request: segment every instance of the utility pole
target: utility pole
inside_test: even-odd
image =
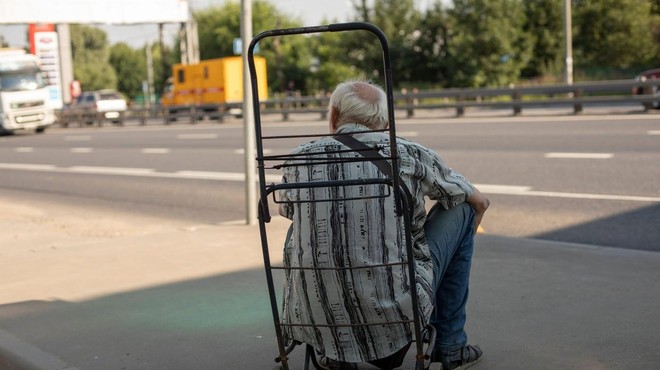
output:
[[[252,38],[252,0],[241,0],[241,34],[243,69],[243,107],[242,111],[244,128],[245,152],[246,209],[247,213],[246,218],[246,224],[255,226],[257,219],[256,183],[255,174],[256,166],[254,157],[255,153],[255,145],[256,136],[253,117],[252,94],[249,71],[247,60],[247,53],[250,42]]]
[[[161,54],[161,74],[162,86],[164,86],[170,72],[167,67],[168,63],[168,56],[167,52],[165,48],[164,37],[164,24],[159,22],[158,26],[159,40],[159,46]]]
[[[573,85],[573,64],[572,41],[572,25],[571,4],[571,0],[564,0],[564,22],[565,30],[564,34],[565,38],[565,83],[569,85]]]
[[[148,99],[145,99],[145,104],[150,112],[155,103],[154,84],[153,61],[151,46],[148,42],[145,49],[146,51],[147,77],[148,79]]]

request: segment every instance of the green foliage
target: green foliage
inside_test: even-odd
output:
[[[115,71],[109,63],[109,58],[110,52],[106,33],[99,29],[82,25],[72,25],[70,30],[72,51],[74,70],[74,78],[80,81],[83,90],[114,89],[117,87],[117,77]]]
[[[415,41],[412,48],[413,53],[411,62],[414,66],[411,76],[412,83],[417,85],[444,86],[449,84],[450,74],[447,63],[448,52],[447,48],[449,32],[447,12],[444,9],[441,1],[437,0],[422,16],[419,25]]]
[[[145,56],[145,52],[133,49],[124,43],[119,43],[112,46],[110,53],[110,63],[119,77],[117,88],[131,100],[142,93],[142,81],[147,80],[147,70]]]
[[[577,67],[606,67],[623,69],[657,63],[658,53],[658,43],[654,38],[653,27],[658,24],[650,12],[654,9],[650,0],[579,0],[575,2],[574,19],[574,45]]]
[[[352,0],[355,21],[371,22],[383,30],[389,40],[395,88],[409,88],[505,86],[526,79],[548,81],[557,80],[564,68],[564,51],[563,0],[432,0],[423,11],[415,7],[417,0]],[[640,70],[660,66],[660,0],[573,0],[573,47],[577,79],[602,78],[627,78]],[[338,82],[353,78],[367,78],[382,84],[382,51],[377,38],[367,32],[350,32],[292,36],[264,39],[258,52],[268,60],[269,86],[272,92],[299,91],[303,94],[323,93],[332,89]],[[117,44],[109,51],[105,34],[96,28],[73,26],[71,32],[76,78],[81,80],[85,89],[116,87],[130,97],[140,93],[142,80],[146,79],[145,50],[134,50],[124,44]],[[207,59],[233,55],[233,40],[240,37],[240,3],[236,0],[228,0],[221,4],[196,11],[201,58]],[[301,21],[280,12],[274,0],[253,0],[253,31],[255,35],[265,30],[301,26]],[[151,44],[156,92],[161,91],[164,80],[171,74],[171,65],[180,59],[178,36],[172,49],[161,50],[158,44]]]
[[[527,78],[550,77],[560,77],[563,72],[564,38],[563,9],[564,0],[528,0],[524,2],[525,16],[525,24],[524,29],[529,35],[532,46],[532,55],[529,62],[522,71],[522,76]]]
[[[454,7],[448,10],[449,23],[448,60],[448,67],[451,71],[451,86],[462,87],[505,86],[517,82],[522,70],[528,62],[531,56],[531,44],[527,35],[524,31],[524,9],[521,0],[454,0]]]
[[[312,61],[308,37],[295,37],[289,36],[264,39],[260,46],[259,54],[266,58],[268,65],[268,78],[270,88],[276,91],[284,91],[291,83],[298,89],[304,90]],[[240,37],[240,4],[236,2],[228,2],[220,7],[212,7],[196,12],[194,16],[198,24],[198,29],[201,59],[207,59],[233,55],[233,40]],[[269,2],[256,0],[252,5],[253,20],[253,31],[255,35],[266,30],[281,28],[299,27],[302,22],[286,16],[279,11]]]
[[[414,46],[421,33],[418,29],[421,14],[414,6],[414,0],[376,0],[371,3],[364,0],[359,3],[353,2],[354,10],[357,15],[354,21],[363,21],[372,23],[379,27],[388,37],[393,77],[395,84],[401,81],[408,81],[416,74],[417,65],[411,61],[415,59]],[[376,80],[382,79],[383,63],[383,55],[379,40],[369,33],[363,32],[350,37],[344,36],[346,40],[340,44],[345,51],[339,55],[346,56],[342,59],[343,63],[354,67],[361,71],[364,76]]]
[[[316,56],[310,67],[310,73],[307,79],[306,85],[310,90],[319,92],[330,91],[339,83],[347,79],[362,77],[357,69],[353,66],[337,61],[345,54],[345,50],[342,46],[342,41],[345,35],[338,33],[323,33],[310,38],[310,45]]]

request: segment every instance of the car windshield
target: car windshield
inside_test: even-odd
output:
[[[24,70],[22,71],[16,71],[0,73],[0,91],[24,91],[35,90],[46,85],[40,70]]]
[[[122,98],[118,93],[114,92],[106,92],[104,93],[100,93],[99,96],[100,100],[107,100],[122,99]]]

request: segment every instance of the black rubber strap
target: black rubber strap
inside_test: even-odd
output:
[[[374,147],[369,146],[349,135],[335,135],[334,139],[340,142],[346,146],[356,151],[360,155],[369,160],[387,177],[392,178],[393,176],[392,167],[385,157],[378,152]],[[404,191],[409,200],[412,200],[411,194],[407,186],[403,181],[399,181],[400,186]]]

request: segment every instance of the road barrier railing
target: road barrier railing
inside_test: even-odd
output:
[[[582,114],[586,106],[628,104],[637,104],[645,111],[660,108],[660,80],[637,81],[633,80],[614,80],[616,81],[584,82],[569,85],[565,84],[492,88],[456,88],[420,91],[416,89],[405,90],[394,94],[395,109],[404,112],[407,117],[412,118],[418,111],[445,109],[455,110],[456,117],[465,116],[468,108],[485,109],[510,109],[513,115],[521,115],[525,109],[536,108],[570,107],[574,114]],[[132,106],[118,119],[110,120],[89,109],[78,109],[70,107],[57,112],[61,126],[68,127],[75,123],[81,126],[95,124],[101,127],[106,121],[122,125],[125,120],[137,120],[141,126],[154,119],[161,120],[165,125],[176,121],[194,124],[202,120],[222,122],[228,117],[241,117],[242,103],[230,103],[228,104],[204,104],[189,106],[152,107]],[[294,95],[262,101],[261,115],[281,115],[281,119],[286,121],[296,114],[319,114],[319,119],[327,119],[329,95],[307,96],[298,96]]]

